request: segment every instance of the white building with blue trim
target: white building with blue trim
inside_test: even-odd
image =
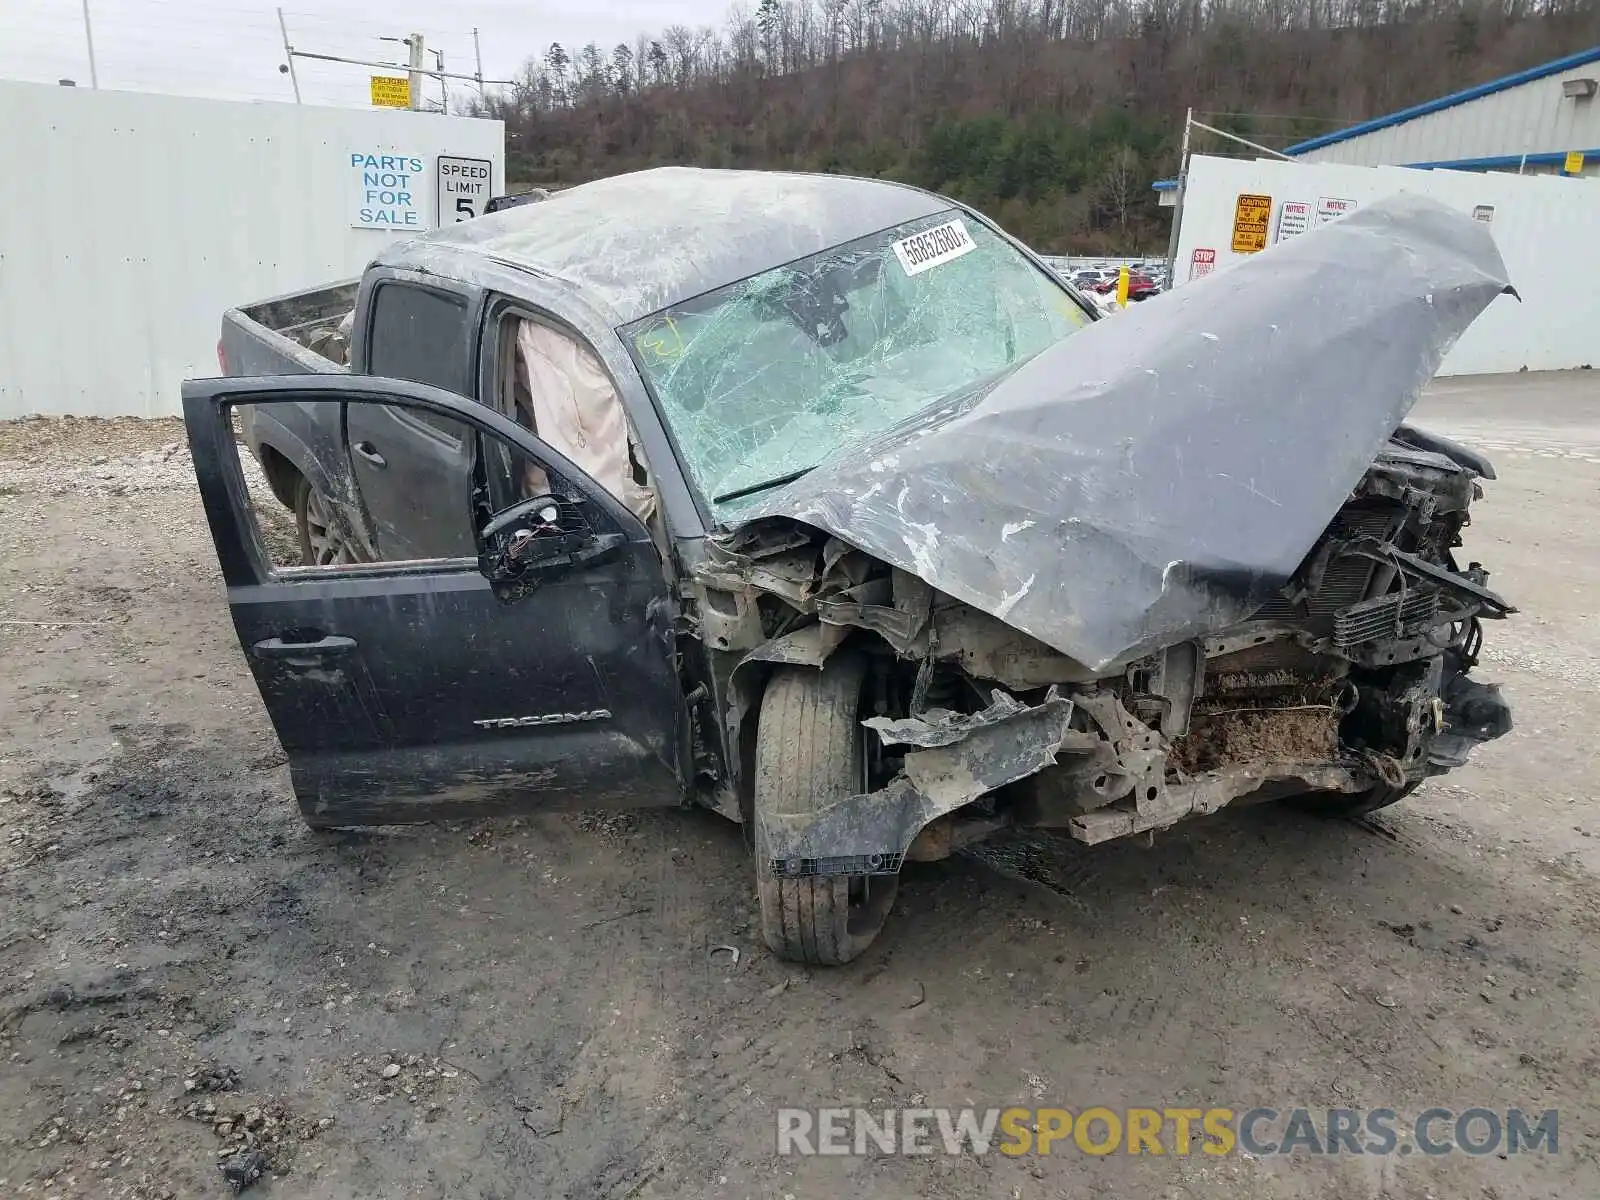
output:
[[[1334,162],[1358,165],[1394,165],[1462,170],[1505,170],[1559,174],[1569,151],[1583,151],[1586,174],[1600,173],[1600,47],[1593,48],[1289,147],[1283,153],[1312,162]]]
[[[1523,173],[1562,173],[1570,151],[1584,153],[1584,176],[1600,175],[1600,50],[1597,46],[1470,88],[1295,144],[1281,151],[1291,158],[1307,162]],[[1172,203],[1176,180],[1160,180],[1154,186],[1165,204]]]

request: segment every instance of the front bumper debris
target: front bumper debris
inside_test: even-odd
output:
[[[786,814],[756,810],[756,852],[765,858],[774,875],[795,877],[829,875],[890,874],[899,871],[908,850],[924,826],[994,790],[1053,765],[1057,754],[1071,737],[1072,701],[1051,692],[1041,704],[1030,706],[997,689],[990,706],[975,714],[958,714],[932,708],[921,717],[898,720],[874,718],[864,722],[887,743],[909,746],[902,773],[878,791],[838,799],[815,811]]]

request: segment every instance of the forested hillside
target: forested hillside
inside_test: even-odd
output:
[[[936,188],[975,204],[1041,249],[1060,252],[1151,249],[1164,244],[1165,215],[1156,208],[1149,183],[1176,170],[1183,112],[1191,104],[1207,122],[1276,147],[1570,53],[1600,41],[1600,5],[1576,0],[1052,0],[760,0],[753,10],[736,9],[721,29],[674,26],[613,47],[552,45],[528,64],[518,87],[488,98],[485,107],[508,122],[509,176],[523,183],[564,184],[643,166],[668,163],[826,170],[885,176]]]

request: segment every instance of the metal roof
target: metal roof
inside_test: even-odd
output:
[[[1600,45],[1482,84],[1296,144],[1284,149],[1283,154],[1294,156],[1406,122],[1416,118],[1447,109],[1593,62],[1600,61]]]
[[[549,199],[450,226],[399,246],[379,259],[383,265],[406,266],[425,260],[430,248],[466,248],[505,264],[565,280],[608,307],[622,324],[725,285],[901,223],[951,209],[951,201],[901,184],[848,176],[667,167],[615,176],[553,193]]]
[[[1527,166],[1547,166],[1564,162],[1568,152],[1558,151],[1443,160],[1408,162],[1394,165],[1413,169],[1432,170],[1483,171],[1506,170]],[[1175,179],[1163,179],[1152,182],[1153,191],[1164,192],[1176,190],[1179,181]],[[1577,150],[1589,162],[1600,162],[1600,147]]]
[[[1600,45],[1528,69],[1293,145],[1282,151],[1283,155],[1294,157],[1400,125],[1582,66],[1600,61]],[[1399,161],[1392,164],[1421,169],[1450,169],[1472,171],[1513,168],[1522,165],[1546,165],[1562,161],[1566,152],[1541,151],[1529,154],[1476,156],[1424,161]],[[1151,184],[1156,192],[1171,192],[1179,186],[1177,179],[1160,179]],[[1593,157],[1596,151],[1584,151],[1586,157]]]
[[[1523,166],[1550,165],[1565,162],[1567,151],[1504,155],[1462,159],[1404,163],[1399,165],[1416,169],[1441,169],[1471,171],[1507,170]],[[1578,149],[1587,161],[1600,161],[1600,148]]]

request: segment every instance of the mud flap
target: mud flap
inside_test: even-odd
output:
[[[1073,702],[1052,692],[1041,704],[1032,707],[996,690],[990,707],[970,715],[934,709],[920,717],[897,720],[876,717],[863,723],[888,743],[915,747],[906,754],[903,772],[881,790],[840,799],[820,810],[797,814],[756,811],[756,852],[766,858],[774,875],[791,877],[896,873],[916,836],[927,824],[994,790],[1052,765],[1070,731]]]

